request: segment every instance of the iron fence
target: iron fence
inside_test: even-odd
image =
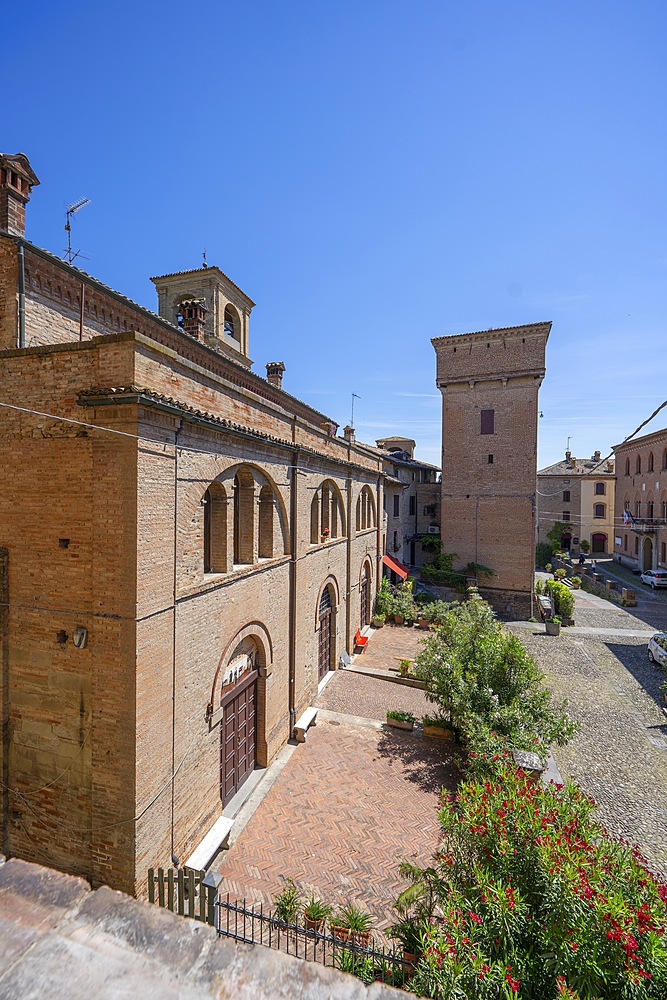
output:
[[[287,953],[303,960],[311,961],[352,974],[366,983],[378,981],[403,989],[414,971],[414,956],[376,944],[372,937],[335,927],[326,933],[323,927],[288,923],[278,918],[269,910],[265,911],[262,904],[249,903],[246,899],[232,901],[229,894],[216,900],[217,917],[216,924],[219,934],[248,944],[257,944]]]

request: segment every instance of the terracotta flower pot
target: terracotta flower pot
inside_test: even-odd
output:
[[[350,938],[350,932],[349,928],[333,923],[330,926],[330,932],[334,939],[342,943],[347,943]]]
[[[423,729],[424,735],[433,738],[451,741],[454,740],[454,733],[452,729],[444,727],[428,725],[424,725]]]
[[[325,918],[312,919],[304,914],[304,925],[306,930],[312,932],[322,933],[325,922]]]

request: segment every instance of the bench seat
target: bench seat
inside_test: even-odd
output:
[[[310,706],[299,718],[294,727],[294,736],[298,743],[304,743],[306,740],[306,732],[311,725],[315,726],[318,712],[317,708]]]
[[[215,823],[195,850],[184,863],[183,867],[198,871],[205,870],[219,849],[227,841],[234,823],[233,819],[222,816]]]

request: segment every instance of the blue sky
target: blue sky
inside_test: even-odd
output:
[[[286,362],[285,388],[346,424],[353,393],[358,437],[368,441],[393,432],[415,437],[420,458],[437,463],[440,455],[440,399],[434,385],[433,336],[551,319],[553,326],[541,399],[539,465],[561,458],[569,435],[575,456],[610,450],[667,397],[664,324],[667,313],[666,139],[665,122],[667,6],[658,0],[571,0],[550,4],[519,0],[319,2],[251,0],[184,5],[171,2],[36,2],[4,18],[2,150],[27,153],[41,181],[28,207],[28,238],[62,254],[65,205],[85,195],[93,201],[75,218],[74,243],[83,248],[85,269],[152,309],[157,302],[148,276],[200,265],[202,249],[258,303],[251,320],[251,355],[260,374],[269,360]],[[667,425],[663,414],[646,431]]]

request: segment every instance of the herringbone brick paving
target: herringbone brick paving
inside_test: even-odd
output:
[[[308,732],[307,742],[294,754],[237,841],[224,858],[220,869],[223,876],[222,892],[269,904],[287,876],[293,877],[305,895],[312,892],[336,905],[351,899],[363,904],[377,916],[379,929],[396,919],[391,905],[405,884],[398,875],[398,864],[402,857],[427,863],[437,846],[437,791],[443,786],[453,789],[458,775],[456,749],[415,735],[322,720]],[[380,679],[360,677],[384,689],[398,687]],[[342,672],[336,683],[345,683],[360,676]]]
[[[344,714],[385,721],[387,709],[411,711],[418,719],[429,711],[429,705],[422,690],[376,678],[370,675],[353,673],[348,671],[337,671],[316,702],[317,707]],[[435,715],[435,706],[430,706],[430,713]]]

